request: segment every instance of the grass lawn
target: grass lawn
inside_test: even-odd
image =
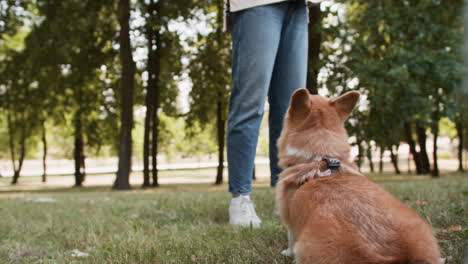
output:
[[[255,185],[253,194],[258,214],[263,219],[262,228],[253,230],[232,227],[227,224],[227,211],[229,200],[225,185],[217,186],[206,184],[164,185],[158,189],[113,192],[107,187],[40,189],[25,191],[0,191],[0,263],[292,263],[291,259],[281,256],[280,252],[287,244],[286,232],[278,218],[272,214],[274,202],[274,190],[268,187],[266,182],[260,182]],[[468,240],[468,175],[457,175],[435,180],[428,179],[392,180],[390,176],[378,182],[408,205],[416,210],[431,223],[438,238],[444,255],[452,257],[449,263],[461,263],[462,251]],[[29,198],[55,198],[54,202],[36,202]]]

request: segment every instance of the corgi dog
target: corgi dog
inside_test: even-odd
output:
[[[279,165],[284,168],[277,186],[276,197],[281,219],[288,230],[288,248],[282,254],[295,257],[296,262],[302,264],[440,264],[440,252],[437,241],[433,234],[430,226],[415,212],[403,204],[388,192],[359,173],[356,166],[350,160],[350,148],[344,124],[358,101],[360,94],[354,91],[349,92],[335,99],[329,99],[316,95],[312,95],[304,88],[295,91],[292,96],[281,135],[277,142],[279,153]]]

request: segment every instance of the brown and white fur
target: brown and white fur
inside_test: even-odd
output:
[[[359,92],[349,92],[333,100],[316,95],[310,95],[306,89],[299,89],[293,94],[282,132],[278,142],[280,164],[283,168],[277,188],[277,202],[279,206],[281,219],[288,229],[289,235],[289,248],[281,253],[292,256],[301,264],[313,263],[318,264],[438,264],[440,256],[438,245],[429,225],[415,212],[399,201],[389,193],[360,174],[354,164],[350,162],[350,148],[344,124],[359,99]],[[323,169],[324,163],[319,161],[324,157],[341,159],[341,172],[324,177],[314,178]]]

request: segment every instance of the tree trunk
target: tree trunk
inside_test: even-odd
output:
[[[356,162],[358,167],[359,171],[361,171],[361,168],[363,160],[363,155],[364,157],[363,152],[362,141],[358,141],[357,143],[358,149],[358,154]]]
[[[46,131],[45,120],[44,120],[41,122],[42,126],[42,138],[43,154],[42,161],[43,169],[42,182],[46,182],[47,180],[47,163],[46,165],[47,157],[47,142]]]
[[[82,187],[82,184],[84,180],[83,171],[82,173],[83,155],[83,138],[82,129],[81,114],[81,110],[78,110],[75,116],[74,124],[75,128],[74,137],[74,154],[75,174],[74,172],[75,178],[75,182],[74,186],[77,187]]]
[[[74,172],[75,178],[75,182],[74,186],[77,187],[82,187],[82,184],[84,180],[84,176],[82,170],[82,163],[83,165],[82,158],[82,149],[83,141],[82,136],[78,133],[80,132],[75,132],[74,153],[75,173]]]
[[[405,122],[404,124],[404,128],[406,140],[409,146],[410,152],[413,157],[414,163],[415,163],[416,171],[417,174],[421,174],[423,173],[421,161],[419,153],[416,150],[416,144],[412,136],[411,124],[409,122]]]
[[[10,156],[11,158],[13,171],[16,172],[16,160],[15,145],[14,134],[12,126],[13,126],[12,121],[10,110],[7,110],[7,126],[9,138]],[[13,178],[12,184],[16,184],[17,182],[17,176],[15,180],[15,174]]]
[[[225,108],[224,101],[223,87],[218,87],[217,92],[217,105],[216,114],[217,118],[216,122],[217,132],[218,154],[218,164],[216,177],[215,184],[219,185],[223,182],[224,160],[225,138],[225,123],[226,123],[224,111]],[[223,40],[223,36],[222,27],[224,14],[223,9],[224,1],[218,0],[217,3],[217,22],[216,37],[219,49],[222,47]]]
[[[383,173],[383,162],[384,148],[382,147],[380,147],[379,163],[379,173]]]
[[[26,123],[25,116],[24,112],[21,113],[21,125],[19,128],[20,132],[20,138],[19,142],[20,146],[20,150],[18,160],[18,167],[16,167],[15,153],[14,132],[12,126],[12,122],[10,113],[8,110],[7,117],[8,129],[9,133],[10,147],[14,173],[11,184],[13,185],[17,184],[21,173],[22,167],[26,152],[26,128],[24,127]]]
[[[397,174],[401,174],[401,173],[398,166],[398,156],[394,153],[393,148],[393,146],[390,147],[391,161],[394,167],[396,175]],[[398,146],[397,149],[398,151]]]
[[[122,66],[121,91],[121,123],[119,141],[119,156],[118,169],[113,188],[119,190],[126,190],[130,189],[129,177],[131,170],[132,144],[133,112],[134,77],[135,71],[135,63],[132,56],[132,49],[130,41],[130,29],[129,25],[130,11],[130,0],[119,0],[118,9],[118,18],[120,26],[119,42],[120,46],[120,51],[119,53]]]
[[[24,128],[22,128],[22,135],[20,141],[20,151],[18,159],[18,167],[14,172],[12,183],[13,184],[17,184],[22,168],[22,167],[26,152],[26,140],[25,135]]]
[[[148,104],[149,100],[148,97],[150,96],[147,90],[146,108],[146,112],[144,130],[143,154],[143,166],[144,164],[143,173],[143,183],[142,187],[144,188],[150,186],[150,171],[149,166],[150,146],[151,126],[152,126],[151,122],[152,118],[151,115],[152,111],[152,107]]]
[[[426,147],[426,143],[427,137],[425,129],[422,123],[418,121],[416,123],[416,129],[419,147],[420,149],[420,155],[422,163],[422,174],[426,174],[430,173],[430,164],[428,156]]]
[[[15,185],[17,183],[19,176],[20,178],[20,173],[22,169],[23,164],[26,153],[26,135],[25,137],[26,132],[25,129],[26,129],[23,125],[21,128],[21,129],[20,150],[18,163],[18,167],[17,169],[14,173],[13,181]],[[23,124],[26,121],[24,117],[24,113],[22,113]]]
[[[152,122],[154,113],[153,109],[154,105],[153,99],[154,97],[154,56],[155,56],[153,47],[154,43],[154,31],[152,25],[152,19],[154,15],[155,10],[153,1],[151,1],[148,7],[148,11],[149,15],[146,22],[147,43],[148,56],[147,65],[148,78],[146,90],[147,90],[145,102],[146,106],[146,112],[144,128],[143,156],[143,162],[144,166],[143,173],[143,187],[151,187],[150,178],[150,172],[149,163],[151,147]]]
[[[411,154],[408,154],[407,159],[407,170],[408,174],[411,174],[412,173],[411,168]]]
[[[144,130],[143,154],[143,166],[144,164],[143,173],[143,183],[142,187],[144,188],[150,186],[150,180],[149,163],[150,145],[151,117],[151,110],[147,103],[146,106],[146,112]],[[148,97],[148,93],[146,96]]]
[[[218,152],[218,165],[216,179],[215,184],[221,184],[223,181],[224,159],[225,134],[225,121],[223,117],[223,108],[224,110],[223,101],[223,96],[222,92],[218,89],[217,106],[217,130]]]
[[[152,116],[153,120],[152,135],[152,176],[153,180],[152,187],[159,187],[158,177],[157,160],[158,149],[159,127],[159,120],[158,111],[160,107],[160,96],[161,92],[159,79],[160,77],[161,55],[161,43],[160,32],[156,30],[154,33],[154,42],[156,45],[156,49],[154,57],[154,71],[153,76],[154,80],[153,85],[153,111]],[[159,4],[155,4],[156,14],[159,13]]]
[[[431,176],[434,178],[438,178],[440,176],[439,173],[437,157],[437,145],[438,133],[438,129],[435,129],[434,133],[433,131],[433,147],[434,145],[433,153],[433,168],[431,172]]]
[[[432,124],[433,144],[433,167],[431,171],[431,175],[434,179],[439,177],[439,172],[437,154],[438,149],[437,144],[438,137],[439,131],[439,122],[440,118],[439,111],[437,110],[433,112],[432,117]]]
[[[460,172],[464,172],[463,163],[463,157],[464,139],[464,132],[463,125],[461,121],[457,121],[459,122],[456,122],[456,126],[457,134],[459,139],[458,150],[457,157],[458,155],[458,171]]]
[[[82,137],[82,143],[81,148],[82,146],[81,153],[81,166],[82,170],[81,172],[82,178],[82,182],[85,182],[86,180],[86,164],[85,147],[85,143]]]
[[[153,181],[152,186],[155,187],[159,187],[158,177],[158,173],[157,164],[158,164],[157,159],[158,150],[159,124],[159,119],[157,109],[155,106],[153,110],[153,114],[152,141],[152,177]]]
[[[309,55],[308,61],[307,84],[306,84],[308,91],[312,94],[318,94],[318,85],[317,78],[320,68],[319,62],[320,62],[319,56],[320,52],[321,40],[321,14],[320,5],[315,5],[309,8],[309,23],[308,27],[309,35],[309,43],[308,47]]]
[[[372,159],[372,149],[370,144],[368,144],[368,146],[366,150],[366,156],[368,160],[370,168],[370,170],[373,174],[374,170],[374,165]]]

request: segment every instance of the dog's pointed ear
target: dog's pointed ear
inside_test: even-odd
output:
[[[356,105],[359,99],[360,95],[360,93],[356,91],[351,91],[342,95],[335,99],[330,102],[333,106],[334,105],[339,115],[343,120],[347,119]]]
[[[296,90],[293,94],[291,98],[290,109],[290,113],[293,115],[307,114],[310,110],[311,102],[309,96],[309,91],[305,88],[301,88]]]

